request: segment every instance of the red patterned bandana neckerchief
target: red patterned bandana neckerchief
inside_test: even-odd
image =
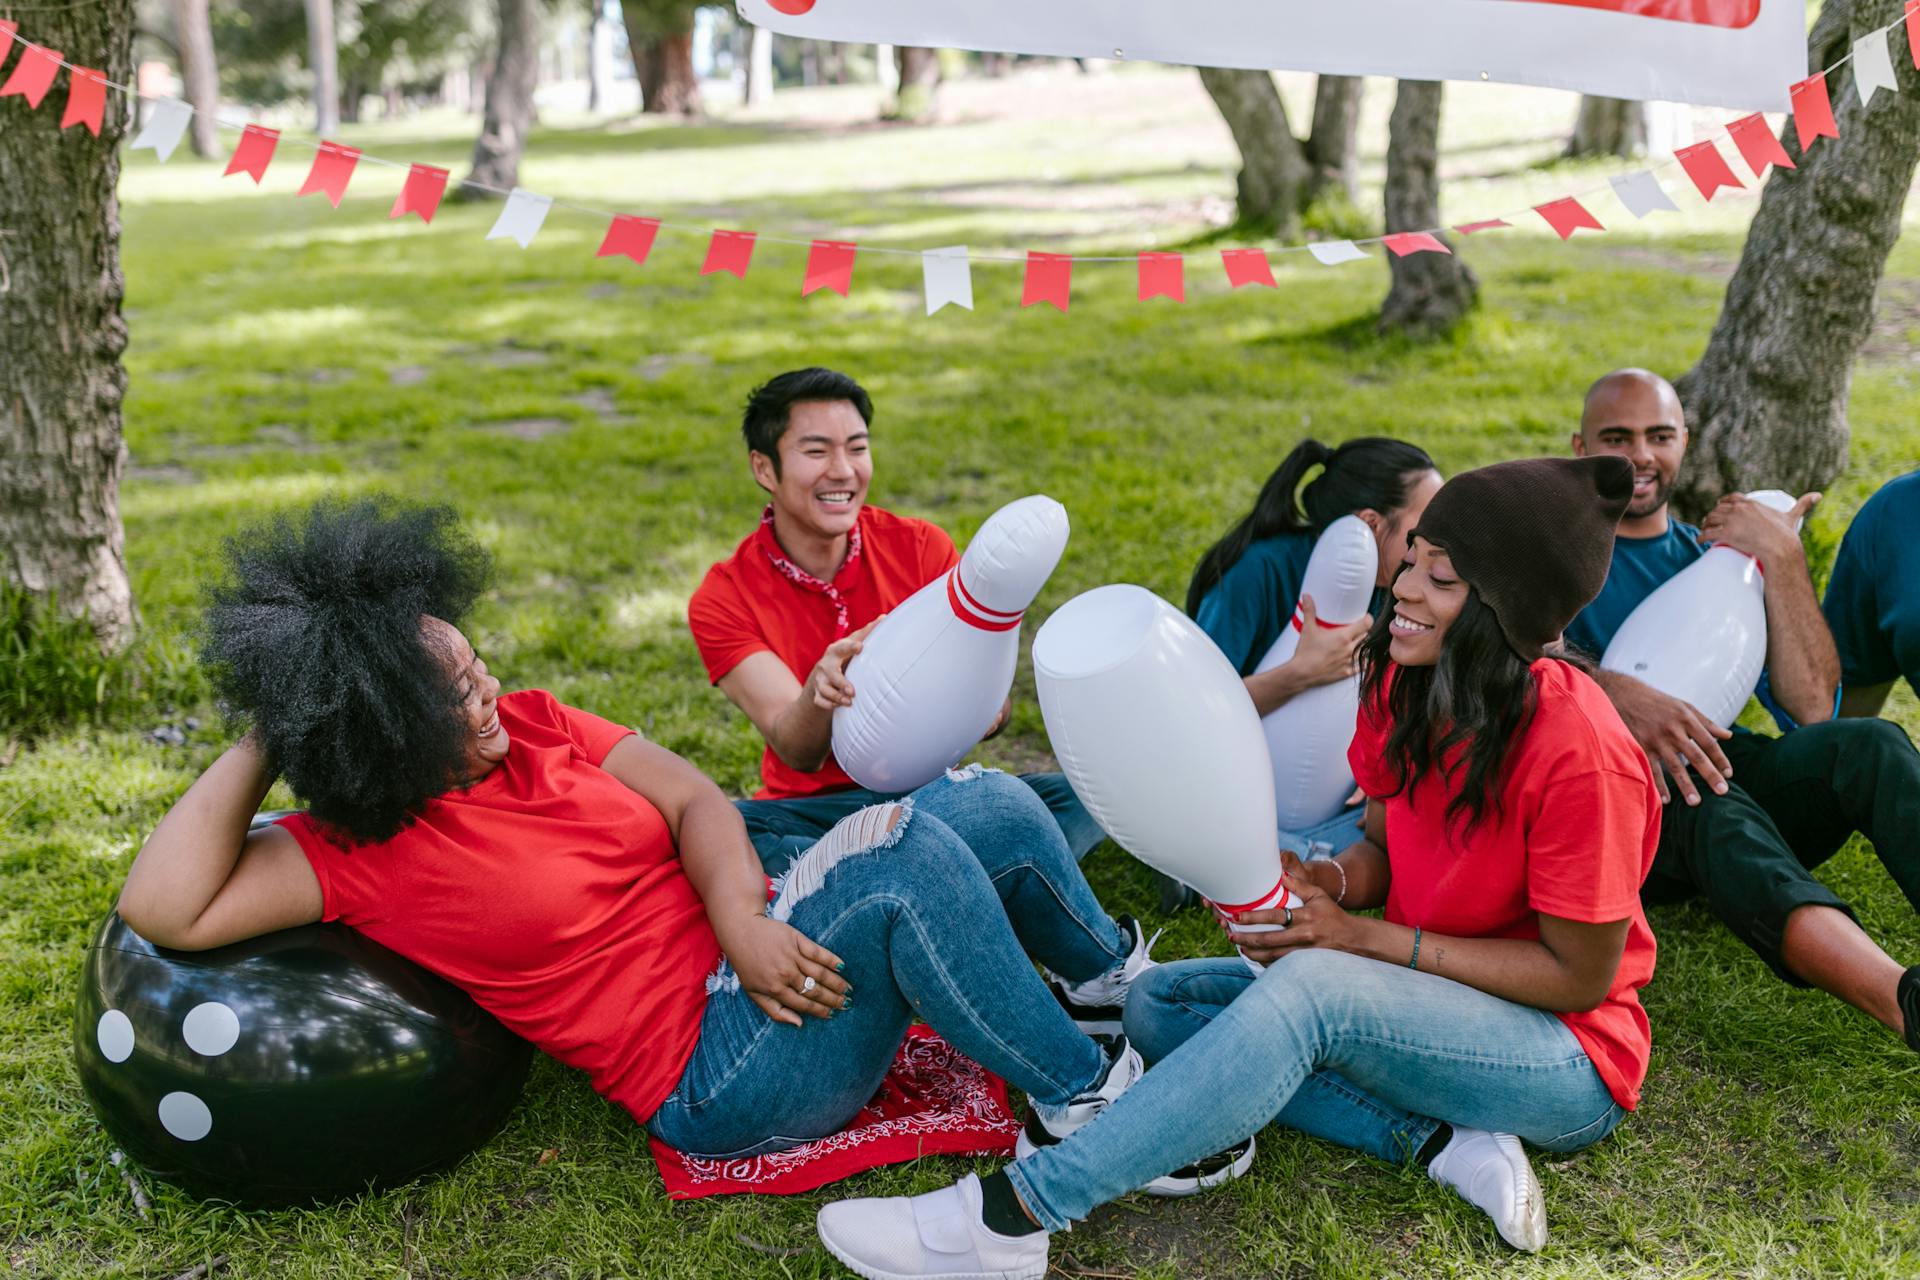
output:
[[[780,546],[773,532],[774,511],[771,503],[764,510],[756,535],[759,544],[776,570],[787,579],[804,589],[825,595],[836,608],[834,639],[844,638],[851,630],[848,603],[834,584],[817,578],[791,561]],[[835,576],[837,580],[845,580],[858,563],[862,549],[861,529],[857,522],[849,535],[847,554]]]

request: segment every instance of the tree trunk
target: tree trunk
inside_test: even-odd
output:
[[[604,7],[599,0],[590,0],[591,11],[587,33],[588,107],[589,114],[600,114],[605,108],[606,85],[609,78],[610,46],[608,25],[605,20]]]
[[[1400,80],[1391,117],[1384,204],[1385,226],[1388,232],[1426,230],[1441,226],[1437,171],[1438,139],[1443,87],[1440,82]],[[1380,330],[1428,337],[1453,327],[1475,303],[1478,290],[1476,277],[1456,255],[1425,252],[1399,257],[1387,253],[1392,281],[1377,324]]]
[[[128,380],[120,359],[127,343],[116,192],[120,150],[129,116],[123,96],[111,93],[98,139],[83,128],[59,130],[68,77],[65,72],[37,111],[15,98],[0,105],[6,117],[0,136],[0,304],[0,507],[0,581],[57,603],[64,613],[89,619],[104,647],[121,648],[132,636],[135,618],[116,495],[125,459],[121,409]],[[94,3],[33,11],[32,38],[98,68],[109,81],[132,82],[132,0],[98,0]]]
[[[895,101],[888,115],[892,120],[910,121],[924,119],[935,111],[942,75],[938,51],[932,48],[901,46],[895,49],[896,68],[898,73]]]
[[[172,13],[179,40],[179,52],[186,99],[195,113],[189,125],[189,142],[195,154],[205,158],[222,155],[217,119],[219,96],[217,68],[210,24],[208,0],[172,0]]]
[[[1364,82],[1360,77],[1321,75],[1317,80],[1311,131],[1303,149],[1311,170],[1307,195],[1309,200],[1326,191],[1335,191],[1350,201],[1357,196],[1357,134],[1364,92]]]
[[[899,69],[894,46],[889,44],[875,44],[876,80],[885,99],[890,102],[899,91]]]
[[[313,76],[313,94],[317,132],[324,137],[336,131],[338,126],[338,56],[332,0],[305,0],[305,5],[309,42],[309,59]]]
[[[518,168],[533,121],[533,95],[537,78],[539,0],[498,0],[498,41],[492,68],[486,82],[483,126],[474,148],[471,170],[467,180],[504,193],[518,184]],[[467,186],[459,193],[469,199],[489,194]]]
[[[1902,211],[1920,153],[1920,80],[1903,50],[1894,57],[1901,93],[1881,92],[1863,109],[1853,87],[1851,65],[1827,76],[1840,138],[1823,138],[1802,156],[1791,122],[1784,129],[1783,144],[1799,168],[1772,169],[1713,332],[1698,363],[1677,384],[1691,429],[1690,457],[1672,497],[1683,516],[1698,518],[1725,492],[1773,486],[1800,492],[1826,486],[1845,466],[1849,433],[1847,410],[1854,361],[1871,328],[1876,290],[1901,225]],[[1823,68],[1847,51],[1852,41],[1901,17],[1901,0],[1826,0],[1809,38],[1809,66]]]
[[[1201,79],[1231,131],[1243,163],[1237,178],[1238,223],[1243,230],[1269,232],[1283,239],[1296,235],[1309,181],[1309,165],[1304,151],[1293,133],[1271,73],[1261,70],[1198,68]]]
[[[1628,158],[1646,155],[1649,144],[1649,117],[1647,103],[1586,95],[1581,98],[1573,132],[1563,154],[1569,158],[1610,156]]]
[[[692,32],[665,34],[644,47],[636,57],[636,70],[641,80],[643,113],[692,118],[703,113],[699,87],[692,60]]]

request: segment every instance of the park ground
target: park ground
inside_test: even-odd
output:
[[[826,1195],[907,1193],[947,1183],[968,1165],[937,1157],[802,1197],[668,1203],[639,1130],[570,1072],[542,1060],[505,1131],[448,1176],[320,1209],[251,1214],[154,1185],[150,1219],[138,1214],[70,1066],[71,998],[90,924],[108,909],[143,834],[229,738],[190,658],[195,606],[227,533],[323,495],[386,491],[455,503],[498,558],[498,581],[470,628],[508,687],[534,686],[639,728],[743,795],[755,784],[757,739],[705,679],[683,621],[687,594],[759,513],[734,427],[745,390],[772,371],[819,362],[859,376],[877,399],[875,502],[968,535],[1002,502],[1044,490],[1070,509],[1075,536],[1034,617],[1099,583],[1132,580],[1178,601],[1194,562],[1295,440],[1388,432],[1423,442],[1450,472],[1518,455],[1562,452],[1585,383],[1620,363],[1679,374],[1703,348],[1755,200],[1742,194],[1636,225],[1604,196],[1592,206],[1616,231],[1563,245],[1527,224],[1464,243],[1486,300],[1456,336],[1433,347],[1376,339],[1370,326],[1387,274],[1377,260],[1327,270],[1299,253],[1276,258],[1279,289],[1227,291],[1207,257],[1192,260],[1187,305],[1136,303],[1131,264],[1080,267],[1070,314],[1018,309],[1018,267],[978,259],[1033,248],[1113,253],[1204,244],[1229,216],[1233,156],[1192,74],[1135,67],[1081,78],[1068,67],[952,88],[942,123],[918,129],[876,125],[871,89],[795,92],[763,115],[692,126],[550,119],[529,145],[522,183],[585,204],[788,237],[840,235],[890,247],[974,246],[977,311],[923,316],[917,260],[862,257],[850,299],[798,296],[804,247],[763,242],[747,280],[697,276],[701,238],[665,233],[645,268],[592,257],[605,223],[557,209],[531,250],[482,240],[495,207],[447,205],[429,227],[385,219],[398,177],[363,165],[341,210],[294,195],[306,158],[286,145],[262,191],[189,158],[132,160],[122,182],[129,345],[127,553],[145,626],[133,685],[108,670],[92,722],[0,742],[0,1233],[14,1275],[169,1277],[218,1258],[217,1277],[818,1276],[840,1274],[813,1238],[812,1213]],[[1920,1275],[1920,1057],[1833,1000],[1782,986],[1696,906],[1654,912],[1662,955],[1646,1000],[1656,1035],[1641,1111],[1586,1154],[1539,1159],[1553,1239],[1536,1258],[1508,1253],[1479,1214],[1418,1176],[1297,1135],[1268,1132],[1252,1176],[1202,1200],[1122,1200],[1055,1243],[1055,1274],[1069,1277],[1898,1276]],[[1444,150],[1446,216],[1465,222],[1603,184],[1615,167],[1552,163],[1573,109],[1568,96],[1469,85],[1453,92]],[[1807,535],[1818,572],[1867,494],[1920,459],[1914,336],[1920,321],[1920,240],[1897,246],[1853,389],[1851,458]],[[1920,922],[1858,840],[1822,870],[1896,956],[1920,960]],[[1087,866],[1106,901],[1167,928],[1162,957],[1220,953],[1222,938],[1197,912],[1162,920],[1145,870],[1108,845]],[[428,117],[347,131],[369,153],[461,168],[472,122]],[[1024,659],[1011,729],[983,758],[1027,768],[1048,758]],[[1376,193],[1391,86],[1373,85],[1363,159]],[[1888,714],[1920,731],[1920,712],[1903,686]]]

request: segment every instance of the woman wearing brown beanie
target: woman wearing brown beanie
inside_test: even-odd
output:
[[[1657,838],[1660,809],[1644,756],[1589,676],[1542,651],[1604,582],[1615,526],[1631,492],[1631,468],[1615,458],[1530,460],[1470,471],[1445,484],[1422,516],[1392,587],[1394,602],[1364,643],[1364,704],[1349,760],[1369,798],[1365,838],[1330,861],[1289,865],[1289,884],[1305,901],[1289,911],[1247,913],[1241,923],[1284,925],[1280,932],[1231,932],[1235,943],[1270,966],[1256,977],[1237,959],[1166,964],[1139,979],[1126,1008],[1128,1036],[1155,1064],[1141,1081],[1073,1135],[993,1174],[919,1197],[838,1202],[821,1210],[818,1228],[828,1248],[862,1276],[1041,1277],[1046,1268],[1048,1233],[1160,1175],[1222,1149],[1273,1120],[1394,1162],[1416,1162],[1485,1212],[1514,1247],[1538,1250],[1546,1238],[1545,1206],[1519,1140],[1562,1153],[1604,1138],[1637,1103],[1651,1038],[1636,992],[1652,975],[1655,948],[1637,899]],[[1379,920],[1350,912],[1384,906]]]

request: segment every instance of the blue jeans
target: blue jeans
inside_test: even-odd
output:
[[[752,799],[735,801],[767,873],[775,877],[839,820],[859,809],[898,796],[859,788],[784,799]],[[1076,796],[1063,773],[1036,773],[1019,777],[1051,810],[1074,860],[1078,861],[1105,839],[1105,834]],[[963,838],[970,838],[972,833],[962,831]]]
[[[1280,848],[1293,852],[1305,860],[1335,856],[1363,837],[1364,804],[1345,808],[1332,818],[1299,832],[1279,831]]]
[[[862,830],[864,815],[836,828],[795,864],[770,911],[840,957],[853,991],[853,1005],[824,1020],[807,1016],[800,1028],[775,1022],[754,1004],[725,963],[709,981],[710,994],[694,1052],[674,1090],[648,1121],[648,1130],[678,1151],[745,1158],[836,1133],[873,1097],[912,1018],[923,1018],[964,1052],[1027,1093],[1037,1108],[1059,1107],[1097,1081],[1106,1056],[1061,1010],[1021,950],[1047,940],[1017,937],[993,885],[972,851],[934,811],[944,793],[965,792],[983,782],[1023,793],[1060,851],[1054,861],[1079,877],[1045,808],[1013,779],[987,774],[967,783],[940,780],[917,796],[870,812],[898,818],[890,832]],[[1027,925],[1065,937],[1082,932],[1079,922],[1057,909],[1049,921],[1030,915]]]
[[[1125,961],[1133,940],[1103,908],[1077,867],[1077,859],[1105,837],[1060,774],[1028,775],[1019,779],[971,764],[950,771],[912,793],[917,812],[938,818],[970,848],[993,884],[1013,927],[1032,957],[1063,978],[1076,982],[1099,976]],[[736,801],[766,870],[777,879],[837,822],[859,809],[890,799],[862,789],[788,800]],[[1069,831],[1077,833],[1083,846],[1071,845]]]
[[[1239,959],[1182,961],[1149,971],[1134,982],[1126,1014],[1128,1038],[1156,1065],[1120,1099],[1068,1139],[1007,1167],[1022,1199],[1043,1226],[1054,1231],[1153,1178],[1227,1147],[1274,1121],[1396,1163],[1410,1159],[1443,1122],[1516,1134],[1547,1151],[1575,1151],[1603,1138],[1624,1118],[1579,1043],[1554,1014],[1495,997],[1446,978],[1340,952],[1315,949],[1287,955],[1256,978]]]

